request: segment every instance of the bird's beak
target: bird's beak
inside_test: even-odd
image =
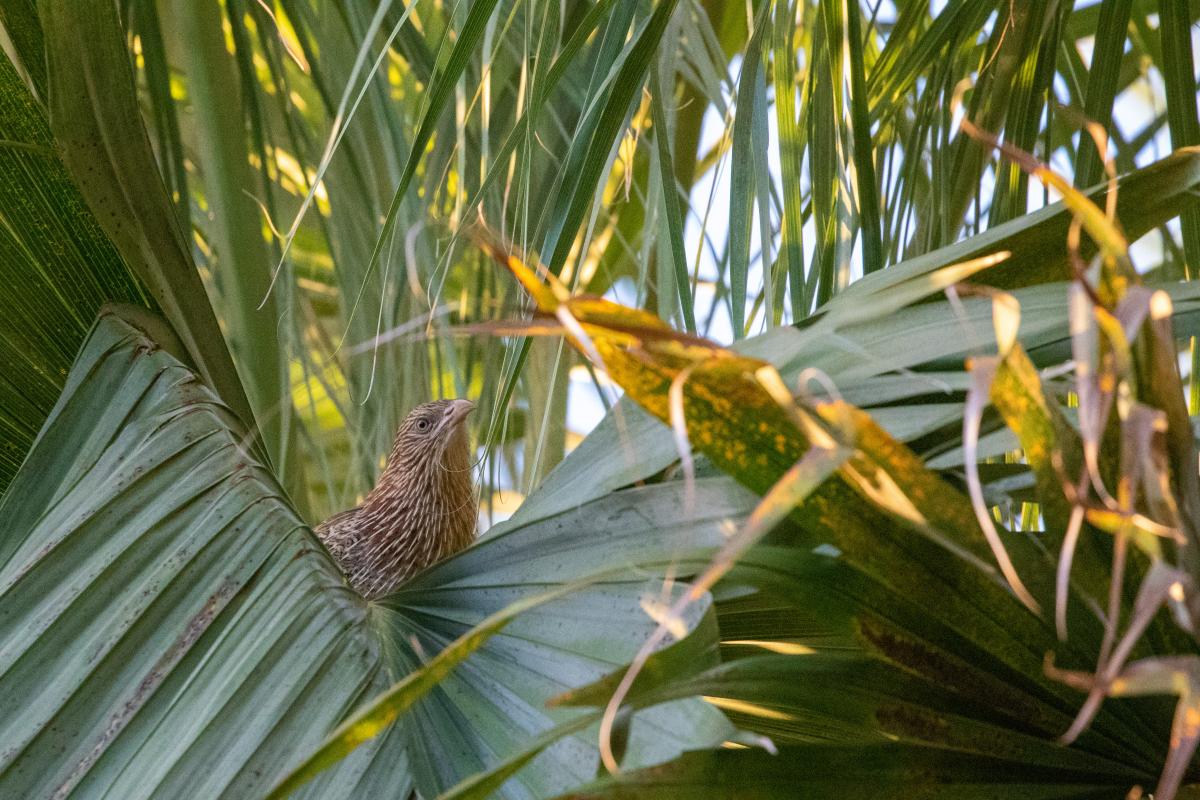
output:
[[[456,425],[463,421],[475,407],[474,402],[464,399],[457,399],[452,401],[445,413],[446,419],[446,424],[451,426]]]

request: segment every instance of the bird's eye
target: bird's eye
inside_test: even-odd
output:
[[[416,423],[416,427],[417,431],[421,432],[425,432],[429,430],[431,424],[429,420],[425,418],[420,418]]]

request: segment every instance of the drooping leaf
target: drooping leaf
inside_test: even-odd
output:
[[[942,620],[982,646],[1004,651],[1000,638],[1048,642],[1040,622],[1006,604],[992,557],[966,496],[923,467],[913,453],[892,439],[860,411],[837,400],[793,404],[792,394],[771,365],[690,337],[674,335],[651,315],[592,298],[553,299],[551,311],[561,320],[577,347],[601,363],[611,377],[650,413],[665,422],[678,415],[667,407],[668,388],[681,381],[684,419],[691,446],[711,458],[714,464],[753,490],[763,493],[802,456],[811,442],[837,442],[857,452],[791,516],[816,544],[829,542],[841,550],[847,561],[900,592],[933,582],[947,585]],[[1018,537],[1010,542],[1037,593],[1046,603],[1054,590],[1049,564],[1033,543]],[[985,593],[994,599],[993,615],[1004,614],[1003,634],[988,622],[949,610],[957,591],[969,605]],[[1040,671],[1040,658],[1010,650],[1012,667],[1031,674]],[[973,565],[973,569],[949,572],[930,568],[932,554]],[[530,270],[510,260],[509,265],[527,284],[538,280]],[[928,555],[915,556],[928,545]],[[550,296],[539,292],[539,303]]]

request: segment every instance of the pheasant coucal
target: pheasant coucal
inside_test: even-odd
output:
[[[400,425],[385,468],[376,484],[358,507],[336,514],[318,525],[315,532],[332,553],[353,588],[370,600],[386,595],[414,573],[469,546],[475,537],[477,514],[465,420],[475,404],[459,399],[428,402],[413,409]]]

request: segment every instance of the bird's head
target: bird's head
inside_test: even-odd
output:
[[[353,586],[369,598],[381,597],[414,572],[467,547],[474,538],[478,507],[474,491],[469,443],[465,421],[475,404],[458,399],[429,402],[415,407],[401,423],[388,462],[375,485],[342,526],[347,530],[332,536],[345,538],[354,552],[346,556],[352,563],[344,568]]]
[[[433,401],[419,405],[410,412],[401,425],[397,433],[391,460],[407,466],[443,464],[448,461],[466,461],[468,457],[468,441],[465,420],[475,406],[473,402],[463,399]]]

